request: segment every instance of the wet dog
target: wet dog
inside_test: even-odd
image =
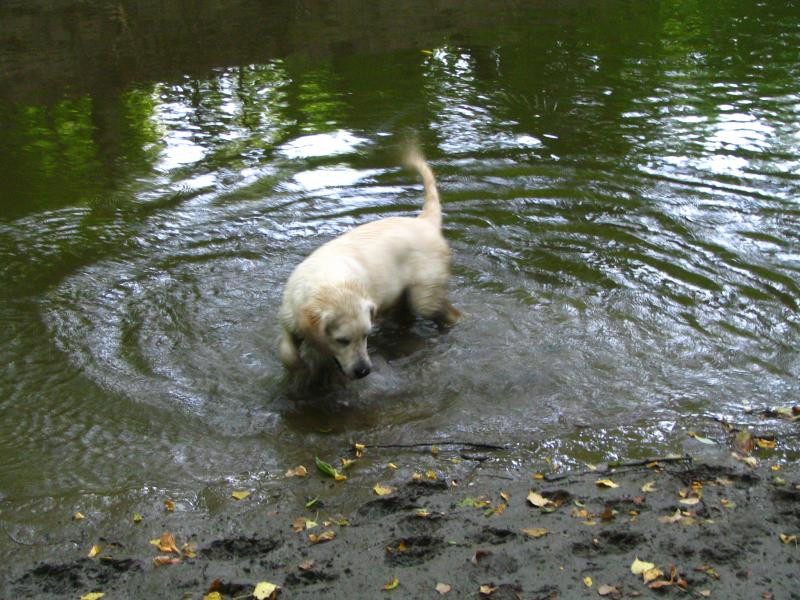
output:
[[[296,267],[286,283],[279,315],[282,331],[279,349],[280,358],[287,368],[296,369],[305,364],[299,353],[302,342],[324,362],[329,356],[348,378],[362,378],[370,373],[372,366],[367,350],[367,340],[377,315],[405,299],[413,313],[443,325],[453,325],[461,313],[448,301],[447,288],[450,271],[450,251],[441,231],[442,211],[434,174],[416,148],[406,151],[405,162],[422,176],[424,188],[424,205],[418,217],[390,217],[359,226],[318,248]]]

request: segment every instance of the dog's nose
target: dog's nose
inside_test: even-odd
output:
[[[370,366],[365,364],[357,366],[354,370],[354,374],[355,378],[359,379],[364,377],[368,375],[371,371]]]

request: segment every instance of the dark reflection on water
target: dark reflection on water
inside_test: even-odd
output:
[[[287,469],[319,456],[340,456],[353,440],[379,444],[470,438],[513,445],[498,467],[513,468],[519,460],[563,465],[684,450],[686,428],[713,430],[713,417],[748,422],[748,410],[797,404],[800,128],[800,17],[788,2],[657,2],[443,2],[432,9],[424,2],[233,2],[196,8],[173,2],[6,2],[0,8],[0,331],[0,489],[7,529],[21,537],[50,528],[78,505],[113,514],[173,496],[192,509],[211,511],[226,484],[266,488]],[[420,321],[386,320],[370,344],[377,369],[364,381],[345,386],[298,388],[287,382],[274,352],[275,314],[284,278],[313,247],[360,222],[419,210],[421,188],[413,175],[397,167],[396,141],[410,129],[416,131],[440,180],[455,265],[453,296],[466,318],[446,334]],[[378,478],[387,456],[364,460],[361,476]],[[796,439],[781,436],[780,456],[797,456]]]

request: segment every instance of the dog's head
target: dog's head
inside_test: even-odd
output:
[[[371,333],[376,311],[376,305],[362,294],[346,288],[326,291],[303,308],[301,318],[301,329],[317,350],[330,355],[344,374],[351,378],[362,378],[370,373],[372,365],[367,352],[367,336]]]

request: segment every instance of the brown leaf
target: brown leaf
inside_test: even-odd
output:
[[[327,530],[319,535],[313,534],[308,534],[308,540],[315,544],[329,541],[334,539],[336,535],[333,530]]]
[[[288,470],[285,475],[287,477],[305,477],[308,473],[306,467],[301,464],[293,469]]]
[[[177,564],[181,562],[181,558],[177,557],[167,556],[163,555],[154,557],[153,562],[156,567],[168,565],[172,565]]]
[[[475,553],[471,559],[471,561],[474,565],[478,565],[479,561],[483,558],[491,554],[491,552],[486,550],[482,550],[478,549]]]
[[[176,542],[172,534],[168,532],[163,532],[158,542],[157,546],[160,552],[173,552],[176,554],[180,555],[181,553],[177,546]]]

